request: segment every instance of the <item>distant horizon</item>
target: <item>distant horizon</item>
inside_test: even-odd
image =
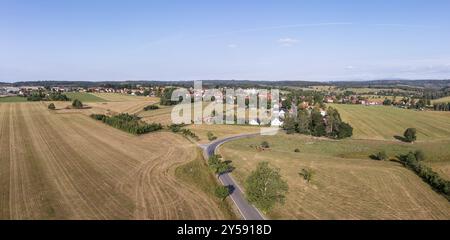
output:
[[[109,82],[181,82],[204,81],[236,81],[259,82],[305,82],[320,83],[324,83],[355,82],[359,82],[363,83],[366,82],[389,81],[450,81],[450,76],[449,78],[437,79],[382,79],[360,80],[343,80],[327,81],[323,80],[323,81],[318,80],[314,81],[304,80],[260,80],[238,79],[206,79],[184,80],[147,80],[143,79],[139,80],[104,80],[100,81],[92,80],[30,80],[10,82],[11,81],[0,80],[0,83],[10,83],[10,84],[26,82],[90,82],[94,83]]]

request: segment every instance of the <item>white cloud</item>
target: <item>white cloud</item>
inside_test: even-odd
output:
[[[228,44],[227,46],[228,48],[232,48],[233,49],[238,47],[238,45],[236,44]]]
[[[299,42],[298,41],[297,39],[289,38],[282,38],[277,41],[284,46],[291,46]]]
[[[346,67],[347,70],[351,70],[355,69],[355,67],[351,65],[347,66]]]

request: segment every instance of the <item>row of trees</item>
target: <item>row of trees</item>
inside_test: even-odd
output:
[[[162,125],[155,123],[149,124],[144,122],[140,120],[141,118],[135,115],[130,115],[126,113],[122,113],[114,116],[108,116],[101,114],[92,114],[91,116],[92,118],[103,122],[111,126],[130,133],[138,135],[156,131],[162,129]]]
[[[286,116],[283,127],[288,134],[297,133],[306,134],[315,136],[319,137],[326,136],[331,138],[340,139],[351,137],[353,133],[353,128],[347,123],[343,122],[337,110],[329,106],[324,117],[322,114],[320,108],[315,108],[311,110],[305,109],[299,110],[297,116]]]
[[[180,133],[187,137],[191,138],[197,141],[201,140],[200,139],[196,134],[189,129],[184,129],[182,128],[186,126],[185,124],[172,124],[168,126],[169,130],[170,130],[175,133]]]
[[[41,91],[37,92],[34,92],[30,95],[27,97],[27,101],[70,101],[70,98],[69,98],[64,94],[58,92],[54,92],[47,94]]]
[[[178,88],[165,88],[163,92],[160,95],[160,105],[167,106],[175,105],[179,103],[181,101],[172,101],[171,99],[173,92]]]
[[[437,111],[450,111],[450,102],[448,103],[437,103],[433,105],[434,110]]]
[[[448,181],[439,176],[439,174],[435,172],[429,167],[422,163],[424,157],[423,153],[417,152],[410,152],[407,154],[399,157],[402,162],[409,168],[412,170],[427,183],[436,191],[442,194],[450,201],[450,181]]]

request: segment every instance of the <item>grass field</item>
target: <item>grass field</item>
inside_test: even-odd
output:
[[[354,129],[354,133],[353,138],[358,139],[369,139],[390,140],[395,139],[394,136],[402,136],[406,128],[416,128],[418,132],[418,141],[433,140],[450,139],[450,112],[417,111],[385,106],[368,106],[356,105],[334,104],[329,104],[338,110],[343,120],[350,123]]]
[[[226,219],[233,215],[202,189],[187,181],[191,176],[184,174],[176,174],[177,169],[200,159],[198,148],[179,135],[163,132],[154,133],[137,137],[95,121],[82,114],[57,114],[46,109],[46,105],[41,103],[0,104],[0,219]],[[203,178],[206,184],[217,184],[210,178]]]
[[[446,97],[438,99],[431,101],[434,103],[449,103],[450,101],[450,96]]]
[[[0,103],[4,103],[17,102],[27,102],[27,98],[23,97],[15,96],[10,96],[8,97],[0,97]]]
[[[104,99],[108,101],[115,102],[135,101],[142,101],[158,99],[154,97],[135,96],[127,94],[113,93],[92,93],[92,95],[96,96],[102,99]]]
[[[75,92],[67,92],[69,93],[64,93],[72,100],[77,99],[83,102],[83,103],[86,102],[107,102],[107,100],[89,93]]]
[[[283,178],[287,180],[289,187],[286,204],[277,206],[269,215],[270,218],[279,219],[450,219],[450,203],[443,197],[435,192],[415,174],[396,162],[371,160],[368,155],[378,149],[386,149],[390,155],[411,149],[411,145],[386,141],[352,140],[337,141],[311,138],[306,136],[280,134],[276,136],[262,136],[229,142],[222,146],[219,151],[227,160],[231,160],[236,168],[233,175],[239,183],[243,183],[245,179],[260,161],[269,161],[271,166],[280,168]],[[312,183],[306,183],[298,174],[302,168],[308,168],[314,171]],[[270,145],[270,151],[259,151],[249,146],[258,145],[263,141],[268,141]],[[294,153],[295,148],[300,148],[300,153]],[[445,153],[435,154],[449,154],[447,149]]]

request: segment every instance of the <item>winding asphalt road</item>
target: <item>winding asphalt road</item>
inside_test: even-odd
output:
[[[252,205],[246,200],[242,191],[240,187],[230,175],[230,174],[226,173],[219,176],[219,179],[224,186],[231,186],[235,189],[230,196],[233,201],[244,219],[247,220],[263,220],[265,219],[261,213]],[[201,145],[202,149],[203,148],[206,159],[213,155],[218,147],[226,142],[238,139],[260,135],[258,134],[246,134],[244,135],[240,135],[217,140],[209,144]]]

